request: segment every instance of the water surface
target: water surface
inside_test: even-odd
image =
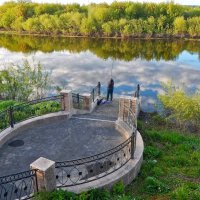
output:
[[[82,92],[89,91],[98,81],[102,82],[104,95],[106,92],[106,85],[111,76],[115,79],[115,95],[132,95],[138,83],[141,85],[141,93],[143,101],[143,110],[152,110],[155,103],[157,94],[162,92],[161,83],[170,80],[174,81],[178,85],[185,85],[188,91],[194,92],[196,89],[200,89],[200,41],[189,41],[177,40],[173,41],[167,40],[130,40],[108,39],[65,38],[36,37],[24,36],[6,36],[0,35],[0,62],[1,68],[11,62],[16,63],[22,63],[23,59],[39,61],[51,74],[53,81],[52,86],[58,85],[63,88],[70,89]],[[48,92],[52,93],[53,89]]]

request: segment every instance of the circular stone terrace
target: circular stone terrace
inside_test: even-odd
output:
[[[66,117],[62,119],[55,119],[52,123],[52,121],[39,124],[30,128],[28,127],[23,130],[16,136],[12,138],[4,144],[0,150],[0,176],[4,176],[22,171],[29,170],[31,163],[40,157],[44,157],[51,160],[56,161],[61,161],[72,160],[81,158],[101,153],[114,147],[121,143],[126,139],[115,129],[115,125],[114,121],[105,119],[101,120],[95,119],[99,117],[83,115],[78,117],[73,117],[69,119]]]
[[[6,142],[0,149],[0,177],[16,173],[30,169],[30,164],[40,157],[43,157],[55,161],[59,161],[74,160],[101,153],[113,148],[125,141],[126,139],[122,134],[115,129],[115,121],[117,120],[118,110],[118,101],[116,100],[112,102],[96,108],[94,112],[86,114],[73,115],[70,119],[66,116],[59,118],[55,118],[53,120],[46,120],[39,123],[39,122],[31,126],[27,126],[21,130],[13,137]]]
[[[62,97],[60,102],[65,111],[49,114],[20,122],[13,128],[10,127],[4,130],[0,139],[0,189],[2,189],[2,195],[7,198],[8,193],[12,198],[19,193],[22,196],[31,196],[36,191],[43,189],[43,186],[35,181],[40,175],[41,170],[48,164],[51,169],[51,176],[45,176],[39,182],[44,180],[52,189],[59,188],[66,188],[70,191],[79,192],[87,190],[93,187],[97,188],[106,187],[110,188],[116,181],[123,180],[127,184],[131,182],[138,174],[143,158],[143,142],[140,134],[137,130],[137,113],[139,106],[137,105],[138,99],[132,100],[132,97],[119,99],[112,102],[97,107],[94,98],[91,104],[91,97],[82,97],[84,108],[89,108],[89,112],[81,112],[79,103],[80,97],[78,97],[78,105],[73,103],[71,98],[77,98],[77,94],[73,97],[66,93]],[[78,111],[75,107],[69,109],[69,104],[78,107]],[[38,164],[43,167],[38,169]],[[30,191],[26,191],[28,187]]]

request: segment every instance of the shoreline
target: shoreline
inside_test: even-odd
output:
[[[0,35],[11,35],[24,36],[43,37],[62,38],[80,38],[103,39],[113,39],[128,40],[133,39],[152,40],[178,40],[191,40],[200,41],[200,36],[192,37],[191,37],[187,35],[183,36],[184,35],[176,35],[158,34],[154,34],[150,35],[148,34],[144,34],[132,36],[100,36],[82,35],[74,35],[56,34],[38,33],[19,32],[15,31],[0,31]]]

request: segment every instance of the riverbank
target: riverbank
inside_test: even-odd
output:
[[[97,35],[69,35],[58,33],[32,33],[24,31],[19,32],[17,31],[4,31],[0,30],[0,35],[8,35],[25,36],[42,37],[65,38],[85,38],[90,39],[88,38],[95,39],[120,39],[125,40],[136,39],[155,40],[161,40],[159,39],[168,40],[174,40],[178,39],[187,40],[195,40],[200,41],[200,36],[196,36],[194,37],[190,36],[187,34],[174,35],[166,34],[143,34],[127,36],[115,36]]]

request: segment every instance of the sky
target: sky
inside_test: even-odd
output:
[[[64,4],[69,3],[73,3],[86,4],[94,2],[94,3],[98,3],[103,2],[111,3],[114,1],[112,0],[32,0],[32,2],[45,3],[60,3]],[[175,3],[187,5],[200,5],[200,0],[174,0]],[[168,2],[171,0],[131,0],[129,1],[138,2],[157,2],[155,3],[164,2]],[[2,4],[6,1],[10,1],[8,0],[0,0],[0,4]],[[120,0],[123,1],[127,1],[125,0]]]

